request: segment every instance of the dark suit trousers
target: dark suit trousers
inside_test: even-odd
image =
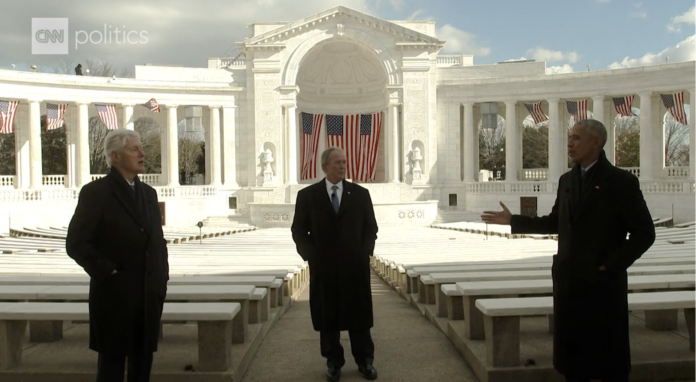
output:
[[[144,351],[144,333],[142,325],[136,325],[133,335],[133,349],[127,356],[123,355],[111,355],[104,353],[99,353],[97,376],[96,382],[123,382],[126,363],[127,359],[127,369],[128,373],[127,382],[148,382],[150,378],[151,368],[153,360],[153,353],[148,351]],[[145,314],[142,310],[138,316],[141,317]]]
[[[364,330],[349,330],[349,334],[351,346],[351,351],[355,361],[358,366],[364,366],[368,364],[372,364],[374,359],[374,345],[368,328]],[[320,335],[321,355],[327,359],[327,366],[332,366],[340,368],[345,364],[344,350],[340,342],[340,331],[321,331]]]

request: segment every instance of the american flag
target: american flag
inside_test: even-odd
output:
[[[684,107],[684,100],[683,91],[678,93],[670,94],[659,94],[662,100],[664,105],[669,111],[676,121],[684,125],[688,124],[686,115]]]
[[[62,127],[64,124],[64,115],[67,108],[69,104],[55,104],[47,103],[46,110],[46,129],[47,131],[56,129]]]
[[[119,128],[117,114],[115,105],[99,105],[95,105],[98,114],[103,123],[105,124],[108,130],[116,130]]]
[[[529,112],[533,119],[535,124],[539,124],[540,123],[548,120],[548,118],[544,113],[541,108],[541,101],[539,102],[531,104],[525,103],[524,104],[524,105]]]
[[[13,127],[15,114],[19,103],[19,101],[10,101],[0,100],[0,133],[5,134],[9,134],[13,132]]]
[[[344,116],[326,115],[327,125],[327,141],[328,147],[340,147],[346,154],[347,163],[346,170],[346,178],[351,179],[356,179],[357,171],[359,168],[360,140],[360,114],[353,114]]]
[[[157,102],[154,98],[153,98],[148,101],[140,105],[147,108],[156,113],[158,113],[160,112],[160,108]]]
[[[361,115],[360,130],[360,148],[359,165],[356,179],[363,182],[374,181],[377,156],[377,152],[382,124],[382,112],[373,114]]]
[[[623,117],[636,116],[632,111],[631,106],[634,98],[634,94],[630,96],[622,97],[612,97],[613,102],[615,106],[616,112]]]
[[[567,110],[571,114],[575,116],[576,120],[583,120],[588,118],[587,111],[587,99],[579,101],[566,101]]]
[[[316,161],[320,132],[324,116],[323,114],[310,114],[301,112],[303,137],[302,143],[301,158],[302,158],[300,180],[312,179],[316,177]]]

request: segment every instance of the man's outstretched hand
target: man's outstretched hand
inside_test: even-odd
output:
[[[500,203],[504,211],[497,212],[493,211],[485,211],[481,217],[483,221],[489,224],[510,225],[512,215],[507,207],[501,202]]]

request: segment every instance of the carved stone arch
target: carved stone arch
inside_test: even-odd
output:
[[[285,86],[295,86],[297,82],[297,77],[303,58],[319,43],[326,40],[338,37],[337,29],[329,31],[315,30],[308,33],[308,38],[297,47],[292,53],[287,63],[283,72],[282,83]],[[369,47],[376,53],[383,65],[387,75],[387,85],[399,85],[399,78],[396,63],[395,61],[385,46],[372,36],[360,31],[349,28],[345,28],[341,37],[356,41]]]

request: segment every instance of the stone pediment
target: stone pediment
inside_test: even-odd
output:
[[[342,6],[338,6],[315,15],[296,21],[245,40],[242,44],[247,48],[284,48],[286,40],[309,30],[318,28],[325,24],[337,19],[341,21],[331,27],[337,29],[337,33],[341,36],[346,20],[361,24],[372,28],[384,34],[394,36],[397,46],[401,48],[422,48],[439,49],[444,45],[444,41],[392,22],[385,20]]]

